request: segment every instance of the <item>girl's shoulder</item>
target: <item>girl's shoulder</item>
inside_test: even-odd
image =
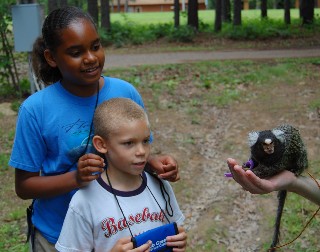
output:
[[[52,102],[50,102],[56,98],[57,96],[56,92],[57,93],[55,84],[51,84],[53,85],[48,86],[43,89],[32,94],[24,100],[21,106],[25,108],[30,108],[28,109],[35,108],[39,108],[43,107],[45,103],[48,103],[52,105]]]
[[[133,88],[134,90],[134,88],[133,84],[132,84],[125,80],[114,77],[107,76],[103,76],[105,81],[105,84],[113,86],[117,86],[121,85],[128,88]]]

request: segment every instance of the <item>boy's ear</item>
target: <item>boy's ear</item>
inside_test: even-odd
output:
[[[44,56],[47,62],[50,66],[54,68],[57,67],[56,61],[55,60],[50,50],[49,49],[45,49],[44,54]]]
[[[96,135],[96,136],[93,137],[92,142],[94,146],[97,151],[104,154],[107,153],[107,148],[105,140],[101,137]]]

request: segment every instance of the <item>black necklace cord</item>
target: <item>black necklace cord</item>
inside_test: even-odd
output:
[[[173,216],[173,210],[170,201],[170,197],[168,193],[167,193],[165,189],[162,181],[158,178],[160,185],[161,192],[166,204],[166,210],[167,214],[171,217]],[[159,207],[161,211],[164,215],[168,223],[170,223],[170,221],[166,214],[165,213],[162,209],[156,198],[147,184],[143,177],[140,175],[147,188],[154,199]],[[168,203],[169,201],[169,205],[171,209],[171,213],[169,213],[168,208]],[[168,202],[167,200],[164,194],[164,190],[168,197]]]
[[[93,128],[93,123],[94,113],[97,107],[99,99],[99,94],[100,90],[99,87],[99,83],[98,81],[97,90],[96,100],[95,102],[94,111],[92,116],[91,125],[90,123],[90,128],[87,141],[86,146],[84,150],[80,156],[79,158],[86,153],[90,140],[90,138]]]
[[[161,193],[165,201],[166,206],[166,210],[167,214],[171,217],[173,217],[174,212],[172,207],[171,202],[170,196],[166,190],[163,182],[155,173],[148,171],[145,172],[149,173],[152,177],[156,178],[160,185],[160,187]],[[147,186],[151,194],[153,195],[151,191],[148,186]],[[153,196],[155,200],[156,200],[154,196]],[[165,195],[166,193],[167,197]],[[169,210],[170,207],[170,212]],[[170,223],[169,220],[168,222]]]
[[[157,176],[153,175],[148,172],[151,176],[156,177],[160,184],[160,187],[162,195],[166,203],[166,210],[167,214],[171,217],[173,216],[173,209],[170,202],[170,197],[166,190],[165,189],[163,182]],[[131,232],[130,226],[125,216],[117,197],[112,186],[107,170],[106,171],[106,176],[113,195],[114,195],[115,199],[120,210],[127,225],[131,235],[133,238],[132,230]],[[162,209],[159,203],[149,187],[148,186],[145,180],[141,174],[140,176],[141,178],[143,183],[144,183],[152,196],[160,209],[160,210],[164,215],[168,223],[170,223],[170,220]],[[169,213],[168,208],[168,203],[171,208],[171,213]],[[167,199],[165,197],[164,193],[167,194],[168,198],[168,202],[167,203]]]
[[[121,212],[126,223],[130,232],[131,236],[134,237],[132,232],[130,228],[130,226],[125,216],[120,204],[116,195],[113,188],[109,178],[107,170],[105,171],[106,175],[109,185],[111,189],[112,193],[113,194],[118,205]]]
[[[94,113],[98,105],[100,89],[99,88],[99,84],[98,82],[97,88],[97,92],[95,104],[93,113],[91,121],[90,126],[88,137],[85,148],[81,153],[77,159],[75,160],[67,171],[68,171],[78,162],[79,158],[85,154],[88,148],[89,143],[90,141],[90,137],[93,130],[93,121]]]

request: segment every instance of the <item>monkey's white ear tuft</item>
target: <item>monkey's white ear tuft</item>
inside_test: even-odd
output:
[[[273,129],[272,132],[279,141],[283,143],[285,142],[285,135],[284,131],[277,129]]]
[[[250,132],[248,135],[248,143],[249,147],[252,147],[257,141],[259,134],[258,132],[252,131],[254,132]]]

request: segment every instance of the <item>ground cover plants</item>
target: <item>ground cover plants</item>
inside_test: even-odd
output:
[[[231,180],[225,179],[223,175],[227,168],[225,161],[227,157],[235,157],[241,162],[248,158],[248,148],[246,144],[246,135],[250,130],[270,128],[284,122],[288,122],[298,127],[308,148],[310,163],[309,172],[319,179],[320,155],[320,88],[320,58],[305,59],[215,61],[174,65],[132,67],[124,69],[108,69],[105,74],[122,78],[134,84],[141,93],[148,111],[154,135],[153,153],[170,153],[178,159],[180,165],[181,181],[173,184],[178,200],[186,217],[186,225],[189,235],[189,251],[266,251],[271,240],[276,203],[276,194],[264,195],[250,195],[244,191]],[[14,135],[15,115],[1,113],[0,124],[1,133],[0,142],[1,163],[0,174],[1,199],[0,206],[0,251],[28,251],[24,244],[26,224],[25,219],[25,209],[29,202],[18,199],[14,192],[14,171],[6,165],[9,157]],[[302,229],[317,207],[301,197],[289,193],[282,222],[281,243],[292,240]],[[317,235],[320,231],[319,220],[315,218],[297,241],[285,247],[283,251],[319,251],[320,247],[317,240]]]

